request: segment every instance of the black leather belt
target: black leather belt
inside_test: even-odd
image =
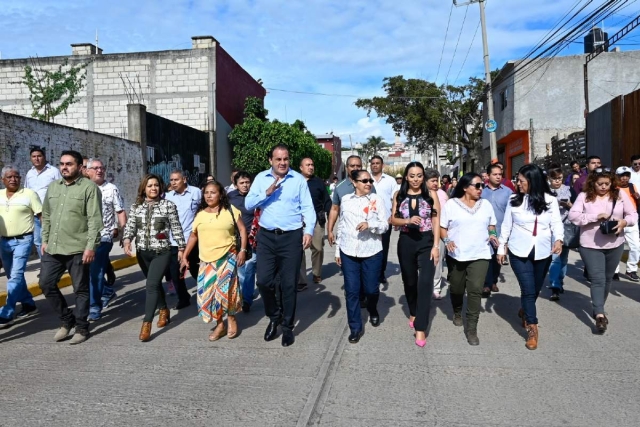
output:
[[[11,236],[7,237],[3,236],[1,238],[5,240],[18,240],[24,238],[24,237],[33,235],[33,232],[28,232],[30,233],[26,233],[19,235],[15,236]]]
[[[271,233],[278,235],[281,235],[286,234],[292,232],[298,231],[301,229],[291,230],[284,230],[278,229],[270,230],[263,227],[260,229],[266,232]]]

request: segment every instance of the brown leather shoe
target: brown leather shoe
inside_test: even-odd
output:
[[[321,276],[318,276],[314,275],[313,278],[313,282],[317,284],[321,283],[322,281],[322,280]]]
[[[537,349],[538,343],[538,325],[536,324],[530,324],[532,325],[527,325],[527,335],[526,348],[530,350],[534,350]]]
[[[159,317],[157,322],[157,326],[158,328],[162,328],[166,326],[170,323],[170,311],[167,307],[163,309],[159,309]]]
[[[152,324],[151,322],[143,322],[139,338],[140,341],[145,342],[149,340],[151,332]]]
[[[524,312],[522,308],[520,310],[519,308],[518,316],[521,320],[522,324],[522,327],[525,328],[527,327],[527,325]]]
[[[494,293],[500,292],[499,288],[498,288],[497,284],[493,284],[491,288],[491,292],[496,292]]]

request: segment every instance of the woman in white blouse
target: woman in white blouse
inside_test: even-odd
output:
[[[451,197],[444,206],[440,219],[440,235],[447,249],[448,280],[450,284],[450,295],[454,313],[453,323],[457,326],[463,326],[462,312],[464,293],[467,292],[467,309],[466,313],[467,323],[467,340],[470,345],[479,345],[477,327],[480,311],[482,290],[492,254],[491,245],[497,246],[496,218],[493,208],[489,202],[480,198],[483,187],[481,176],[475,173],[467,173],[460,179]]]
[[[498,262],[503,261],[508,247],[510,263],[519,283],[521,291],[521,308],[518,314],[527,332],[526,349],[535,350],[538,344],[538,322],[535,304],[549,269],[552,254],[561,254],[564,235],[564,229],[557,199],[552,192],[541,168],[533,164],[529,164],[520,168],[517,179],[518,191],[512,198],[507,207],[501,229],[498,252]]]
[[[363,334],[363,327],[360,310],[360,290],[362,284],[367,299],[367,309],[369,313],[371,326],[376,327],[380,325],[380,319],[377,309],[377,304],[379,297],[379,285],[378,281],[382,265],[383,256],[382,235],[389,227],[384,201],[376,194],[370,192],[374,181],[366,170],[356,170],[351,172],[350,177],[354,184],[355,192],[342,197],[340,209],[340,227],[336,247],[335,261],[342,268],[344,279],[344,287],[349,327],[351,332],[349,338],[349,343],[357,343]]]

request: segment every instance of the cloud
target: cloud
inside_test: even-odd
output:
[[[350,97],[304,95],[270,90],[266,102],[271,117],[286,120],[304,119],[311,131],[321,133],[330,131],[362,140],[371,135],[380,135],[390,141],[394,140],[394,131],[379,118],[366,118],[366,112],[355,107],[356,98],[382,95],[381,85],[384,77],[399,75],[407,77],[453,82],[460,73],[459,84],[471,76],[483,76],[483,58],[480,32],[474,37],[479,20],[478,5],[451,9],[451,1],[439,0],[404,1],[390,0],[310,0],[303,2],[279,0],[118,0],[93,2],[86,0],[32,0],[28,2],[14,2],[0,10],[0,48],[3,58],[18,58],[32,56],[69,55],[71,43],[93,42],[98,28],[101,46],[106,53],[177,49],[190,49],[190,36],[212,34],[244,68],[270,88],[331,94],[354,95]],[[489,0],[486,5],[492,69],[501,68],[507,60],[521,58],[575,4],[576,0],[513,0],[505,1]],[[582,46],[576,45],[562,54],[580,53]],[[452,13],[444,51],[441,56],[448,18]],[[632,16],[640,6],[631,6],[622,13]],[[622,18],[616,16],[607,27]]]

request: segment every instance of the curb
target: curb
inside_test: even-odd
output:
[[[115,271],[120,270],[137,264],[137,256],[118,259],[110,262],[114,270]],[[61,278],[58,284],[58,288],[63,288],[71,285],[72,283],[71,279],[68,273],[65,273]],[[33,283],[27,285],[28,290],[34,297],[42,294],[41,290],[38,283]],[[0,306],[4,306],[6,304],[7,292],[0,292]]]

